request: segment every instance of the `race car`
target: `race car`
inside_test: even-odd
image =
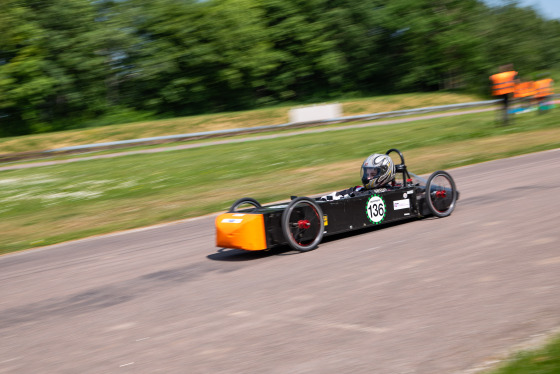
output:
[[[350,193],[343,198],[333,199],[328,196],[318,197],[302,197],[292,196],[289,202],[263,206],[256,200],[248,197],[237,200],[226,213],[220,215],[215,219],[216,233],[216,247],[238,249],[250,251],[268,250],[287,245],[295,250],[303,252],[315,249],[325,236],[333,235],[408,219],[419,218],[428,216],[447,217],[454,211],[459,195],[454,181],[450,174],[445,171],[437,171],[431,174],[427,180],[408,172],[402,153],[396,149],[390,149],[386,154],[397,153],[401,163],[394,165],[395,175],[399,176],[386,186],[366,190],[358,194]]]

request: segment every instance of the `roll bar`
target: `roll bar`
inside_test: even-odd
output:
[[[386,152],[386,156],[393,152],[397,153],[400,157],[401,163],[395,165],[395,172],[398,173],[402,173],[403,181],[403,185],[406,186],[410,183],[412,183],[412,180],[409,173],[408,173],[403,154],[398,149],[392,148]]]

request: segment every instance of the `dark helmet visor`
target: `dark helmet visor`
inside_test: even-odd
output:
[[[387,166],[376,166],[374,167],[363,167],[362,179],[362,183],[365,185],[369,183],[372,179],[376,178],[381,175],[387,170]]]

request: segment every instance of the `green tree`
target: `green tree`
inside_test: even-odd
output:
[[[382,93],[386,91],[385,73],[383,63],[383,39],[379,11],[385,2],[376,0],[367,0],[358,2],[346,0],[324,2],[325,9],[320,12],[317,19],[324,24],[323,28],[328,40],[332,40],[335,44],[326,56],[330,64],[325,71],[328,76],[328,80],[339,92],[353,92]]]
[[[395,83],[395,88],[401,90],[432,90],[463,85],[469,78],[470,74],[477,72],[484,68],[483,48],[484,42],[479,21],[484,7],[478,0],[423,0],[412,2],[405,0],[393,0],[382,8],[383,26],[388,56],[386,68]]]
[[[270,40],[279,58],[280,64],[269,74],[266,90],[274,97],[280,100],[293,99],[306,100],[315,95],[324,96],[333,85],[341,85],[345,63],[344,57],[336,47],[336,42],[332,37],[335,30],[329,30],[328,24],[324,22],[323,12],[327,9],[325,0],[302,1],[298,0],[258,0],[259,6],[263,9]]]
[[[128,34],[121,31],[122,27],[100,12],[99,4],[86,0],[5,0],[0,11],[0,30],[4,36],[0,42],[0,109],[2,113],[2,130],[4,134],[18,134],[62,129],[89,118],[102,114],[115,99],[116,86],[115,79],[119,73],[119,54],[126,52]]]
[[[558,36],[554,34],[548,34],[546,30],[552,22],[546,21],[531,8],[523,8],[518,6],[517,2],[513,2],[506,5],[492,8],[489,12],[489,18],[493,21],[488,23],[487,34],[487,52],[490,61],[494,63],[493,68],[508,63],[514,63],[516,69],[527,72],[545,68],[551,61],[546,57],[550,55],[550,39]]]
[[[132,83],[139,89],[135,92],[136,102],[158,111],[179,114],[247,108],[254,105],[260,89],[265,85],[264,76],[278,64],[278,57],[270,48],[260,10],[250,0],[227,0],[203,2],[166,0],[158,2],[131,0],[127,5],[133,4],[135,13],[134,32],[140,39],[138,58],[135,62],[136,76]]]
[[[0,4],[0,33],[2,37],[0,41],[0,135],[13,135],[29,133],[32,125],[40,123],[42,118],[39,108],[44,105],[56,84],[56,79],[48,76],[49,64],[47,58],[48,53],[42,46],[46,38],[40,25],[35,21],[31,10],[14,0],[7,0]]]
[[[0,136],[72,128],[107,115],[128,115],[132,109],[166,115],[178,115],[244,109],[288,100],[313,101],[355,94],[481,87],[487,88],[488,77],[499,65],[512,62],[522,74],[560,67],[560,22],[547,20],[530,8],[522,8],[516,0],[509,0],[498,6],[488,6],[481,0],[364,0],[359,2],[347,0],[1,0],[0,12]]]

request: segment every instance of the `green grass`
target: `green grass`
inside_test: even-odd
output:
[[[205,131],[250,127],[287,123],[289,109],[298,105],[294,104],[248,111],[202,115],[151,121],[146,121],[90,128],[8,138],[0,138],[0,154],[44,150],[76,145],[98,143],[176,134],[181,134]],[[472,95],[442,92],[434,93],[402,94],[339,101],[342,105],[344,115],[354,115],[440,105],[478,101],[482,98]]]
[[[545,116],[523,115],[510,127],[501,127],[494,124],[494,112],[412,122],[404,124],[291,136],[282,138],[151,154],[123,156],[110,159],[90,160],[60,165],[1,172],[0,180],[0,254],[87,236],[201,215],[226,209],[235,200],[244,196],[251,196],[264,203],[284,199],[291,195],[309,195],[358,184],[358,168],[367,155],[396,147],[403,151],[411,171],[420,173],[540,150],[560,147],[560,127],[557,123],[557,114],[553,112]]]
[[[513,356],[501,365],[500,367],[489,372],[486,374],[556,374],[560,373],[560,337],[557,337],[543,347],[534,351],[527,351],[519,353]]]
[[[131,145],[121,148],[116,148],[80,153],[59,154],[55,153],[51,156],[46,156],[38,158],[23,159],[18,161],[13,161],[2,163],[0,161],[0,166],[7,165],[14,165],[45,161],[54,161],[71,159],[86,158],[94,156],[110,154],[115,155],[121,153],[158,149],[163,150],[168,150],[185,145],[204,144],[211,142],[225,140],[251,139],[256,137],[267,136],[297,132],[301,132],[302,128],[281,128],[268,131],[242,134],[236,135],[223,135],[210,138],[194,139],[170,143],[147,145],[142,144],[138,145]],[[370,120],[358,122],[326,124],[319,124],[304,126],[306,130],[337,128],[355,126],[359,126],[366,123],[401,120],[405,121],[411,119],[417,120],[417,118],[429,116],[433,114],[420,114],[416,115],[408,115],[396,118],[392,117],[375,120]],[[452,115],[458,111],[446,111],[441,115]]]

